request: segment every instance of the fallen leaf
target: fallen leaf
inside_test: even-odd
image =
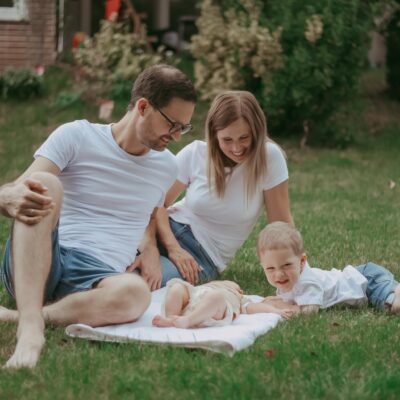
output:
[[[265,357],[270,359],[274,357],[276,355],[277,351],[276,349],[269,349],[265,351]]]
[[[389,183],[389,187],[390,189],[394,189],[394,188],[396,185],[396,183],[392,180],[390,180]]]

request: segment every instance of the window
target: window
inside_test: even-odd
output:
[[[0,0],[0,21],[19,21],[27,19],[27,0]]]

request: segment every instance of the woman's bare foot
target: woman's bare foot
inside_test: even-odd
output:
[[[1,306],[0,307],[0,321],[3,322],[17,322],[18,320],[18,311],[9,309],[5,307]]]
[[[157,315],[153,318],[152,323],[153,326],[162,327],[170,327],[174,326],[173,323],[173,317],[167,317],[159,315]]]
[[[42,349],[45,342],[44,335],[44,325],[43,321],[33,321],[19,324],[17,337],[18,336],[17,344],[14,353],[5,365],[5,368],[32,368],[36,366]]]
[[[400,283],[396,288],[394,294],[394,299],[391,307],[390,312],[394,314],[400,314]]]

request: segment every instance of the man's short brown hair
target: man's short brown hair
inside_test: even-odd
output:
[[[132,110],[139,99],[143,97],[147,99],[153,107],[160,108],[167,106],[173,98],[179,98],[189,102],[196,103],[197,98],[194,86],[190,79],[180,70],[173,66],[165,64],[157,64],[145,69],[137,78],[134,83],[129,104],[128,105],[128,110]]]

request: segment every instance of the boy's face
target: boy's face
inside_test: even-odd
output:
[[[261,254],[261,258],[260,260],[264,270],[268,282],[273,286],[283,292],[287,292],[291,290],[297,282],[304,267],[306,260],[306,255],[304,254],[298,256],[289,248],[267,250]]]

